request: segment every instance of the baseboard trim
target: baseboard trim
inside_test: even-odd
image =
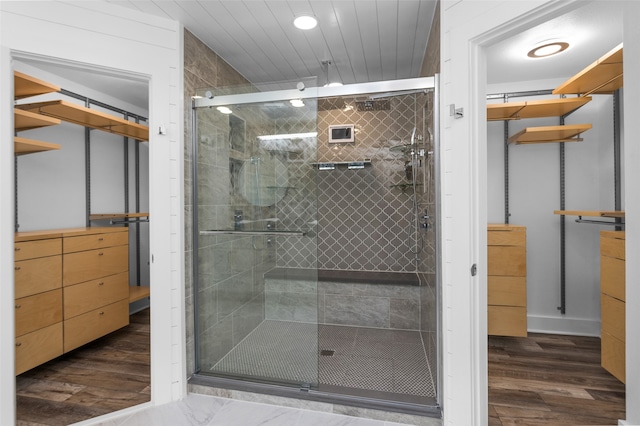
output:
[[[527,319],[528,322],[527,327],[529,332],[551,334],[573,335],[582,336],[600,337],[601,321],[595,320],[578,318],[556,317],[534,316],[528,314]]]

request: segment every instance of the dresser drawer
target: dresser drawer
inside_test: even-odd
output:
[[[609,295],[622,301],[625,301],[625,260],[604,256],[600,256],[600,278],[601,292]]]
[[[487,245],[512,246],[526,246],[526,228],[521,226],[513,227],[509,227],[509,225],[504,225],[499,229],[492,229],[487,232]]]
[[[128,298],[129,291],[128,280],[128,272],[121,273],[91,281],[64,287],[64,318],[65,320],[109,304]]]
[[[62,290],[58,289],[18,299],[15,302],[15,331],[17,337],[42,328],[62,321]]]
[[[17,261],[38,258],[62,254],[62,241],[59,237],[54,239],[49,239],[21,242],[16,242],[14,246],[14,260]]]
[[[623,383],[626,383],[625,346],[624,342],[612,336],[608,333],[602,331],[601,338],[601,363],[602,367],[611,373],[615,377]]]
[[[129,308],[128,299],[126,299],[97,309],[64,321],[64,351],[67,352],[129,324]]]
[[[488,305],[494,305],[515,306],[526,307],[526,277],[498,276],[488,276],[488,288],[487,293],[488,301]]]
[[[20,298],[39,293],[55,289],[61,287],[62,267],[62,256],[53,256],[14,262],[15,298]]]
[[[514,336],[527,337],[527,316],[525,307],[497,306],[488,306],[488,334],[491,335]]]
[[[63,324],[60,322],[24,335],[16,338],[15,349],[16,362],[15,367],[17,375],[59,356],[63,354]]]
[[[63,243],[63,253],[70,253],[96,249],[123,245],[127,245],[129,236],[127,230],[122,232],[117,232],[68,237],[64,238]]]
[[[626,340],[625,313],[625,303],[619,300],[601,293],[601,315],[602,323],[601,327],[603,332],[606,332],[616,338],[624,342]]]
[[[63,272],[63,285],[66,286],[100,278],[122,272],[128,271],[128,245],[119,246],[81,252],[65,254],[63,256],[64,267]]]
[[[601,255],[605,256],[612,257],[624,260],[626,256],[625,253],[625,243],[624,234],[620,233],[621,234],[618,239],[611,236],[616,236],[616,232],[608,231],[601,231],[600,246],[600,251]]]
[[[523,246],[488,246],[488,275],[509,276],[515,276],[526,277],[526,248]]]

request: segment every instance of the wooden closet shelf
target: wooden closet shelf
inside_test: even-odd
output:
[[[98,111],[65,101],[61,100],[27,104],[17,105],[15,106],[20,109],[34,112],[63,120],[72,123],[124,136],[143,141],[148,141],[149,137],[149,131],[148,127]]]
[[[58,119],[45,116],[32,112],[19,109],[14,109],[14,119],[15,129],[17,132],[29,130],[48,126],[57,125],[62,122]]]
[[[487,104],[487,117],[488,121],[511,120],[546,117],[559,117],[574,111],[590,101],[592,97],[577,97],[573,98],[564,98],[518,102],[512,102],[497,104]]]
[[[49,93],[59,92],[61,89],[60,87],[27,75],[17,71],[14,71],[14,98],[19,99]]]
[[[623,45],[620,44],[584,69],[556,88],[552,93],[555,94],[580,94],[584,95],[595,94],[610,94],[623,86]]]
[[[35,153],[53,150],[58,150],[62,147],[58,144],[29,139],[15,136],[14,139],[14,151],[15,155],[22,155]]]
[[[625,218],[625,211],[595,211],[573,210],[555,210],[553,214],[560,215],[576,216],[597,217],[620,218]]]
[[[150,288],[146,286],[137,286],[129,285],[129,303],[131,303],[145,298],[150,297]]]
[[[513,135],[508,139],[508,143],[523,144],[543,143],[562,142],[577,142],[583,140],[576,137],[583,132],[592,128],[592,124],[578,124],[574,125],[564,125],[552,126],[534,127],[526,128],[519,132]]]
[[[92,214],[89,216],[90,220],[102,220],[117,219],[140,218],[144,218],[149,217],[149,213],[145,213],[141,212],[142,213],[114,213],[96,214]]]

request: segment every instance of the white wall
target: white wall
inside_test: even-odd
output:
[[[527,307],[529,332],[540,332],[600,336],[599,230],[612,230],[612,226],[575,223],[576,216],[566,216],[566,314],[562,315],[557,308],[560,304],[560,217],[552,212],[560,208],[560,161],[559,144],[509,145],[509,223],[527,227]],[[585,140],[578,143],[565,143],[565,202],[567,210],[614,210],[613,141],[613,97],[609,95],[594,95],[591,102],[567,117],[566,124],[590,123],[594,127],[580,136]],[[487,123],[488,175],[488,223],[504,223],[504,121]],[[556,81],[532,81],[488,86],[488,93],[508,93],[512,91],[552,90],[566,79]],[[509,136],[527,127],[559,125],[559,118],[513,120],[509,124]],[[533,97],[509,98],[511,102],[554,98],[550,95]],[[601,56],[594,52],[594,60]]]
[[[486,101],[486,66],[481,46],[507,37],[519,30],[521,16],[548,3],[549,15],[555,10],[554,5],[544,1],[501,1],[443,0],[441,7],[442,38],[441,43],[442,94],[440,102],[441,117],[442,223],[442,278],[443,398],[444,420],[445,424],[460,425],[484,424],[487,420],[486,297],[487,152]],[[451,105],[464,109],[464,117],[456,120],[448,114]],[[469,272],[472,264],[478,264],[478,274],[473,278]],[[542,16],[531,22],[532,26],[546,18]]]
[[[101,2],[40,2],[2,1],[0,5],[0,77],[3,99],[0,109],[0,194],[3,198],[0,210],[0,229],[5,237],[13,233],[13,118],[11,96],[12,57],[23,55],[52,58],[90,68],[109,69],[149,80],[150,98],[149,110],[150,122],[149,163],[150,200],[149,209],[152,220],[150,226],[151,254],[154,260],[151,266],[151,349],[152,403],[159,404],[182,397],[186,391],[184,359],[183,255],[182,134],[182,30],[179,24]],[[15,416],[14,385],[12,238],[3,238],[0,242],[0,270],[2,285],[0,304],[0,424],[13,424]],[[160,136],[157,130],[163,124],[168,132]]]
[[[640,196],[640,192],[635,188],[635,184],[640,181],[640,146],[637,142],[637,136],[640,132],[640,100],[637,95],[640,91],[640,31],[640,27],[637,23],[637,19],[640,14],[640,2],[631,1],[625,2],[624,21],[624,69],[625,81],[624,98],[625,134],[624,138],[625,146],[624,156],[625,172],[624,180],[629,188],[625,193],[626,229],[626,306],[626,324],[630,325],[626,329],[626,424],[640,424],[640,365],[637,361],[640,357],[640,333],[637,326],[640,322],[640,289],[638,282],[640,278],[640,262],[636,261],[640,256]]]
[[[486,67],[484,61],[484,47],[559,15],[578,2],[515,1],[495,1],[451,0],[442,3],[442,27],[443,95],[440,109],[446,114],[451,103],[466,110],[465,119],[454,120],[443,117],[443,238],[443,277],[444,401],[445,423],[450,424],[485,424],[487,420],[486,355],[486,287],[486,234],[487,205],[486,94]],[[625,85],[624,113],[627,118],[625,122],[625,183],[640,181],[640,148],[629,136],[638,133],[639,122],[628,118],[640,116],[640,100],[628,94],[640,92],[640,80],[631,76],[640,75],[640,30],[635,21],[640,14],[640,3],[624,1]],[[640,367],[636,361],[640,353],[640,336],[634,327],[627,327],[627,424],[640,424]],[[640,256],[640,241],[631,235],[638,235],[638,219],[640,215],[640,197],[636,190],[625,193],[627,233],[627,258],[634,259]],[[638,306],[640,302],[640,287],[627,284],[627,306]],[[635,283],[640,275],[640,262],[627,262],[627,283]],[[480,273],[476,280],[467,275],[469,261],[479,261]],[[640,312],[636,309],[626,309],[627,324],[640,323]]]

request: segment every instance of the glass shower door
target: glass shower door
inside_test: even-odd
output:
[[[208,107],[194,108],[194,152],[197,163],[194,168],[194,252],[197,257],[194,270],[196,314],[196,348],[198,369],[201,374],[288,385],[307,388],[318,384],[318,325],[316,211],[316,185],[314,167],[317,157],[317,99],[305,99],[302,106],[294,107],[288,100],[261,102],[252,101],[252,94],[238,96],[234,103],[215,108]]]

